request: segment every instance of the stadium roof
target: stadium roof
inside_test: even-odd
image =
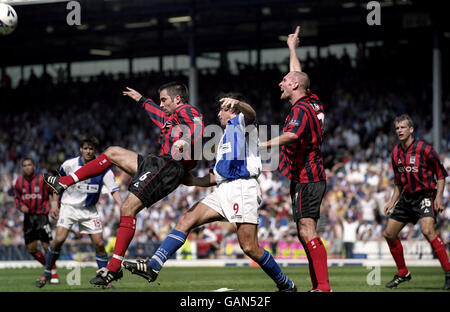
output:
[[[449,46],[450,28],[443,9],[439,10],[438,5],[415,0],[380,0],[381,10],[381,26],[369,26],[366,21],[369,11],[366,6],[368,1],[348,0],[344,1],[330,0],[304,0],[300,1],[276,0],[123,0],[79,0],[81,7],[81,25],[69,26],[66,20],[68,12],[67,1],[32,1],[40,4],[23,5],[24,1],[0,1],[12,3],[19,16],[19,26],[11,35],[0,37],[0,66],[35,64],[89,60],[127,58],[183,54],[189,54],[190,30],[194,28],[197,55],[209,52],[285,47],[285,36],[294,30],[295,25],[302,24],[301,45],[325,46],[334,43],[364,42],[382,40],[396,40],[412,38],[431,38],[431,29],[438,27],[443,35],[445,45]],[[431,46],[431,40],[425,43]]]

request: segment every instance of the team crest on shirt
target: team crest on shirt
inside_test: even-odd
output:
[[[401,165],[402,163],[401,159],[399,157],[398,159],[398,165]]]
[[[34,191],[35,193],[39,193],[40,191],[40,190],[39,186],[35,186]]]
[[[221,147],[220,151],[223,155],[224,154],[228,153],[232,151],[231,144],[231,142],[226,142],[228,143],[224,143]]]
[[[300,121],[296,120],[291,120],[289,123],[289,125],[299,126],[300,125]]]

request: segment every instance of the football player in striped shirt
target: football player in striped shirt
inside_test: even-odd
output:
[[[125,253],[134,236],[136,228],[136,215],[146,207],[150,207],[155,203],[168,195],[180,185],[185,174],[194,167],[202,151],[201,141],[204,129],[203,117],[197,108],[188,103],[189,96],[187,87],[182,83],[174,81],[161,86],[158,91],[160,102],[159,106],[152,100],[143,96],[134,89],[128,88],[122,93],[138,103],[147,113],[150,119],[160,129],[160,155],[140,155],[133,151],[117,146],[110,146],[96,158],[87,163],[79,169],[63,177],[44,177],[44,181],[53,188],[56,193],[61,193],[71,185],[106,172],[113,163],[132,177],[128,196],[120,208],[121,216],[116,242],[113,255],[106,266],[97,271],[97,276],[90,280],[91,285],[104,286],[123,277],[123,272],[121,266]]]
[[[293,217],[297,227],[298,238],[304,247],[309,263],[309,269],[312,285],[312,292],[331,292],[328,274],[326,249],[316,230],[318,220],[320,216],[320,208],[326,188],[326,179],[321,150],[323,132],[322,128],[324,116],[322,107],[317,104],[319,98],[309,92],[309,76],[302,71],[295,50],[299,43],[298,35],[301,27],[297,26],[295,33],[289,35],[287,42],[290,53],[290,71],[279,84],[282,93],[281,100],[287,100],[290,104],[289,111],[284,123],[283,134],[266,142],[261,142],[259,147],[266,147],[281,146],[279,168],[280,172],[289,178],[291,182],[291,193]]]
[[[25,244],[28,252],[39,262],[45,266],[45,257],[38,248],[38,241],[40,241],[42,246],[47,254],[52,236],[51,227],[48,216],[50,209],[50,201],[52,206],[57,205],[57,196],[53,194],[49,188],[44,182],[42,174],[36,172],[34,161],[31,157],[24,157],[22,160],[23,175],[18,177],[14,189],[15,202],[17,209],[24,213],[24,223],[23,228]],[[55,284],[59,283],[59,278],[56,269],[56,264],[49,268],[50,283]]]
[[[422,233],[430,244],[440,263],[445,273],[444,289],[450,289],[450,264],[445,245],[435,231],[436,215],[444,210],[443,195],[445,184],[445,179],[448,175],[437,154],[433,147],[425,142],[414,138],[414,124],[409,115],[401,115],[396,118],[394,123],[397,136],[400,143],[395,146],[391,154],[392,166],[394,173],[394,191],[390,202],[385,206],[384,211],[389,217],[388,223],[383,233],[398,269],[398,273],[394,276],[393,280],[387,283],[386,287],[390,288],[397,287],[400,283],[411,280],[411,274],[406,266],[401,242],[397,236],[406,224],[419,222]]]

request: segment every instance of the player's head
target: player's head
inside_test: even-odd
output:
[[[224,106],[220,100],[225,98],[229,98],[237,100],[243,102],[248,103],[248,101],[242,94],[235,92],[231,92],[227,93],[221,93],[216,99],[217,104],[218,102],[219,108],[218,118],[222,127],[225,127],[230,119],[235,117],[236,116],[240,113],[240,110],[236,108],[236,107],[232,109],[228,109]]]
[[[283,77],[283,80],[279,84],[282,93],[280,99],[290,101],[296,101],[298,96],[306,93],[306,91],[309,87],[310,82],[309,77],[305,72],[292,71]]]
[[[25,156],[22,160],[22,166],[24,173],[25,176],[30,176],[34,175],[35,171],[35,166],[34,161],[31,157],[27,156]]]
[[[404,114],[395,118],[394,123],[395,128],[397,136],[400,141],[407,141],[412,135],[414,131],[414,125],[412,120],[410,116],[406,114]]]
[[[80,151],[83,162],[85,163],[93,159],[94,159],[96,151],[97,151],[99,143],[98,139],[94,136],[86,136],[88,137],[83,137],[80,142]]]
[[[160,96],[160,106],[166,114],[168,116],[174,113],[177,106],[188,103],[189,97],[188,88],[182,83],[176,81],[170,82],[163,85],[157,90]]]

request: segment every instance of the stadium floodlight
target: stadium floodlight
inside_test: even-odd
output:
[[[124,27],[128,29],[133,29],[150,27],[156,25],[158,22],[156,18],[150,20],[149,21],[141,22],[128,23],[124,24]]]
[[[300,13],[309,13],[311,12],[311,8],[305,7],[299,7],[301,8],[297,8],[297,12]]]
[[[96,49],[90,49],[89,53],[92,55],[103,56],[111,56],[111,52],[112,53],[110,50]]]
[[[357,6],[358,5],[354,2],[344,2],[346,3],[342,3],[342,7],[345,8],[352,8]]]
[[[191,16],[179,16],[177,17],[172,17],[168,19],[169,24],[170,23],[174,23],[189,22],[191,21]]]

